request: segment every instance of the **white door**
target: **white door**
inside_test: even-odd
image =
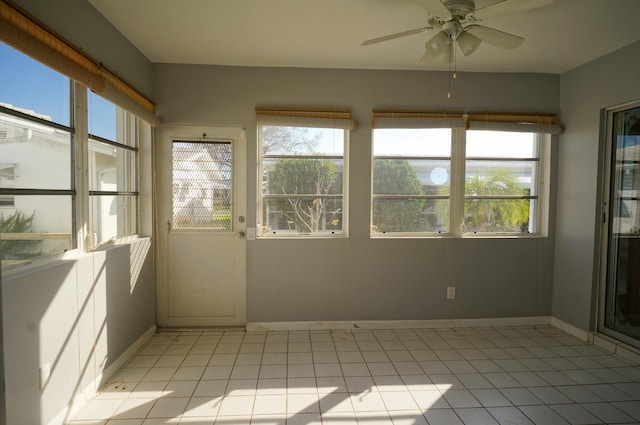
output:
[[[158,325],[164,327],[216,326],[244,325],[246,320],[245,295],[246,270],[245,167],[246,144],[244,130],[237,128],[168,125],[159,127],[156,143],[156,187],[158,235]]]

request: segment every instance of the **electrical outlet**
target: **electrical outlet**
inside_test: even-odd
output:
[[[247,240],[255,240],[256,236],[256,229],[254,228],[247,228]]]
[[[456,287],[449,286],[448,288],[447,286],[447,299],[455,299],[456,295]]]

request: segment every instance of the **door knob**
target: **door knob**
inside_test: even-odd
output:
[[[239,231],[238,233],[239,237],[244,238],[245,236],[245,232],[243,231]]]

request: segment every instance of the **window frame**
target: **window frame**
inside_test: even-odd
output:
[[[550,178],[551,135],[561,133],[561,126],[555,123],[555,116],[550,115],[506,114],[483,114],[470,113],[462,115],[465,121],[463,128],[450,125],[451,132],[449,230],[448,232],[397,232],[387,233],[375,232],[373,226],[373,207],[375,199],[381,197],[373,192],[375,160],[381,157],[374,152],[376,128],[430,128],[430,120],[436,119],[445,122],[457,113],[453,112],[403,112],[373,111],[371,163],[370,224],[370,238],[429,238],[446,237],[469,238],[513,238],[544,237],[548,235]],[[475,161],[535,162],[538,166],[531,170],[535,175],[532,181],[531,194],[520,196],[495,196],[479,197],[467,196],[465,192],[466,174],[466,162]],[[529,222],[530,232],[480,232],[466,231],[464,224],[465,210],[465,200],[482,198],[491,199],[535,199],[535,211],[531,212],[536,218]],[[534,133],[538,157],[529,158],[487,157],[466,157],[467,130],[485,130]],[[376,126],[377,117],[383,117],[383,123],[381,127]],[[484,121],[476,121],[481,117]]]
[[[236,213],[236,206],[233,201],[236,196],[236,175],[234,171],[234,165],[236,158],[236,143],[233,139],[219,138],[206,138],[196,139],[185,137],[178,137],[171,140],[171,179],[172,193],[170,202],[171,206],[170,228],[172,232],[184,233],[213,234],[221,235],[228,234],[233,234],[235,231],[235,223],[233,219]],[[181,225],[176,223],[175,205],[176,197],[174,192],[177,179],[175,177],[175,164],[174,149],[177,144],[185,144],[185,143],[197,145],[220,144],[229,145],[230,159],[230,164],[229,181],[230,187],[229,191],[230,213],[228,228],[222,229],[217,229],[212,226],[207,226]],[[211,199],[212,201],[216,198],[212,195]]]
[[[370,227],[370,233],[372,238],[383,237],[422,237],[426,235],[432,236],[445,235],[451,233],[451,217],[452,199],[454,195],[454,187],[453,183],[454,169],[454,133],[460,130],[456,128],[448,128],[451,132],[449,143],[449,156],[425,155],[406,156],[402,155],[376,155],[375,150],[375,127],[372,131],[372,143],[371,192]],[[435,161],[449,161],[449,195],[434,195],[424,194],[420,195],[392,194],[382,194],[374,193],[375,185],[375,178],[376,160],[396,160]],[[374,204],[376,200],[395,200],[393,199],[402,200],[418,199],[427,200],[437,200],[441,199],[449,201],[449,213],[446,227],[449,231],[406,231],[408,232],[394,231],[391,232],[374,230],[376,226],[374,222]],[[434,128],[423,128],[426,129],[437,129],[443,127],[436,127]],[[396,128],[399,130],[407,130],[403,128]]]
[[[114,103],[115,109],[115,140],[93,134],[87,130],[86,137],[86,145],[88,185],[87,189],[89,217],[88,215],[89,233],[96,234],[96,244],[118,240],[139,234],[140,224],[139,171],[140,167],[139,151],[140,139],[140,119],[132,113]],[[133,161],[124,159],[123,170],[122,174],[126,180],[124,186],[130,190],[100,190],[92,189],[95,177],[90,156],[94,151],[91,146],[93,141],[113,148],[117,151],[124,151],[125,155],[129,153],[133,155]],[[117,226],[117,236],[106,239],[100,235],[102,218],[99,212],[93,206],[93,200],[103,199],[112,196],[118,205],[122,202],[121,197],[133,198],[134,206],[134,212],[129,211],[123,216],[116,214],[118,219]],[[116,179],[122,178],[117,165],[116,166]],[[89,100],[89,91],[85,89],[87,103]],[[107,102],[111,102],[103,98]]]
[[[256,108],[257,120],[257,166],[256,239],[308,239],[349,238],[349,152],[350,130],[357,127],[357,123],[351,119],[350,112],[346,111],[320,110],[292,110]],[[263,160],[268,160],[305,159],[315,159],[335,161],[342,161],[342,194],[264,194],[264,171]],[[263,221],[264,217],[265,200],[272,199],[293,199],[291,198],[308,199],[336,199],[341,201],[341,231],[302,232],[271,231]],[[285,154],[281,153],[269,154],[263,154],[263,128],[268,126],[281,127],[291,127],[313,129],[327,129],[335,131],[342,131],[342,155],[329,155]]]
[[[4,180],[8,183],[0,183],[0,189],[10,189],[14,188],[15,179],[15,175],[16,163],[0,163],[0,182]],[[15,209],[15,195],[4,194],[0,194],[0,209]],[[10,172],[7,172],[7,177],[1,178],[1,176],[4,172],[4,170],[10,170]]]
[[[536,236],[540,236],[544,234],[540,231],[543,221],[543,209],[541,204],[545,198],[544,194],[549,190],[542,183],[549,180],[544,178],[546,171],[546,164],[543,153],[546,147],[545,138],[543,133],[528,133],[533,135],[534,141],[534,151],[538,155],[533,157],[489,157],[467,156],[465,151],[464,163],[465,177],[466,182],[467,161],[476,162],[532,162],[537,164],[532,170],[531,193],[535,192],[535,195],[485,195],[471,196],[466,194],[466,186],[463,195],[462,206],[463,216],[461,219],[461,234],[467,236],[510,236],[525,237],[529,235]],[[529,212],[530,218],[528,224],[529,229],[533,229],[533,231],[523,232],[487,232],[465,231],[464,216],[464,204],[469,200],[535,200],[534,210]],[[467,130],[465,133],[465,147],[466,143]],[[532,223],[532,213],[535,218]]]
[[[105,98],[116,106],[119,123],[115,123],[117,132],[127,132],[126,137],[135,137],[135,147],[119,142],[119,138],[125,134],[116,135],[116,141],[91,135],[88,130],[88,106],[89,90],[85,86],[62,74],[68,82],[69,114],[69,125],[60,124],[34,112],[7,104],[0,104],[0,113],[31,126],[36,129],[50,130],[67,134],[69,139],[69,181],[67,186],[61,189],[6,187],[0,187],[0,196],[14,198],[14,209],[16,199],[21,196],[39,197],[52,196],[68,198],[70,213],[68,217],[70,233],[51,233],[47,239],[68,239],[68,247],[63,250],[56,249],[38,256],[3,265],[2,272],[12,272],[66,258],[70,255],[94,250],[97,246],[96,236],[92,229],[96,225],[91,205],[91,198],[97,196],[134,196],[135,214],[130,214],[130,209],[125,209],[125,221],[133,224],[123,234],[104,242],[125,242],[140,235],[141,223],[141,197],[140,193],[141,175],[140,149],[149,149],[153,136],[151,129],[153,122],[142,123],[143,118],[135,114],[129,107]],[[124,177],[131,181],[130,190],[91,190],[89,159],[91,141],[98,141],[112,147],[135,153],[132,160],[136,163],[133,167],[125,166]],[[9,45],[3,47],[20,51]],[[145,167],[149,166],[150,160],[145,160]],[[3,164],[18,167],[20,164]],[[131,174],[131,168],[135,168],[135,173]],[[58,72],[54,69],[47,67],[51,71]]]

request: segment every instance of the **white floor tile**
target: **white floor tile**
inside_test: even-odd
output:
[[[167,381],[171,380],[177,369],[177,367],[152,367],[146,374],[142,379],[142,381]]]
[[[526,388],[504,388],[500,390],[504,396],[508,398],[511,403],[516,406],[529,405],[537,405],[542,404],[542,401]]]
[[[344,393],[348,392],[347,386],[345,381],[343,377],[327,377],[325,378],[321,377],[316,378],[317,384],[317,391],[319,394],[336,393]]]
[[[180,366],[185,359],[186,355],[164,355],[159,357],[154,366],[157,367],[175,367]]]
[[[430,425],[485,424],[516,425],[605,423],[622,424],[640,423],[640,367],[629,360],[584,343],[552,327],[503,327],[489,328],[312,331],[280,332],[208,331],[159,333],[82,409],[69,425],[161,425],[174,424],[209,425],[310,425]]]
[[[357,420],[359,424],[376,425],[393,425],[392,420],[387,412],[372,412],[366,411],[360,412],[356,411],[355,414]]]
[[[200,381],[194,380],[191,381],[185,380],[183,381],[170,381],[166,386],[164,390],[165,397],[191,397],[193,394],[195,389]]]
[[[402,380],[400,376],[394,375],[385,375],[381,376],[372,376],[375,384],[375,389],[380,392],[385,391],[395,391],[393,392],[402,391],[408,391],[407,387]]]
[[[124,400],[120,399],[97,399],[91,401],[85,406],[81,410],[74,420],[78,421],[83,420],[96,420],[109,419],[115,414],[119,407],[123,404]]]
[[[353,412],[353,407],[348,393],[341,393],[337,394],[320,394],[319,396],[320,410],[323,414],[326,413],[349,412]]]
[[[262,379],[262,378],[258,380],[256,391],[256,395],[266,395],[283,394],[287,394],[287,380],[283,378],[272,378]]]
[[[513,405],[498,389],[488,388],[490,389],[471,389],[470,391],[474,397],[478,400],[483,407],[508,407]]]
[[[122,405],[118,409],[112,416],[113,419],[145,419],[156,402],[156,398],[131,398],[124,401]]]
[[[409,392],[403,391],[395,391],[393,392],[379,392],[380,396],[381,396],[386,407],[386,411],[401,411],[412,410],[419,409],[415,401]]]
[[[365,392],[358,394],[350,394],[351,403],[355,412],[386,412],[386,408],[384,403],[378,392]]]
[[[428,424],[421,411],[409,410],[411,411],[392,411],[388,413],[394,425],[428,425]]]
[[[451,409],[434,409],[426,412],[424,415],[430,425],[463,425],[463,424],[455,412]]]
[[[288,414],[315,413],[319,413],[320,409],[318,395],[316,394],[289,394],[287,397],[287,404],[286,408]]]
[[[312,364],[289,364],[288,367],[287,376],[292,378],[301,377],[315,377],[315,372],[314,368]]]
[[[287,425],[321,425],[322,421],[321,417],[319,413],[301,413],[299,414],[293,414],[288,416],[287,421]]]
[[[369,392],[376,389],[375,382],[372,377],[345,377],[345,380],[347,388],[350,393],[356,393]]]
[[[362,362],[362,363],[341,363],[342,372],[345,377],[363,377],[370,376],[370,373],[366,363]]]
[[[419,409],[423,411],[429,411],[432,409],[441,409],[450,407],[440,391],[436,390],[427,390],[423,391],[411,391],[411,394],[415,401]]]
[[[189,401],[183,414],[183,417],[215,417],[219,411],[222,400],[222,397],[192,397]]]
[[[181,416],[188,404],[190,398],[162,398],[157,400],[153,407],[147,416],[150,418],[177,418]]]
[[[339,363],[319,363],[314,365],[315,373],[315,377],[335,377],[342,376],[342,370]]]
[[[228,381],[228,383],[225,394],[229,396],[239,396],[243,395],[248,396],[254,396],[256,392],[258,379],[243,379],[233,380],[233,379]]]
[[[486,409],[482,408],[462,408],[460,409],[455,409],[456,414],[457,414],[465,425],[499,425],[494,418]]]
[[[567,421],[572,424],[603,424],[603,422],[581,406],[577,404],[563,404],[559,405],[551,405],[550,407],[562,416]]]
[[[251,415],[255,398],[255,396],[228,396],[223,399],[219,408],[218,415],[221,416],[234,416]]]
[[[451,407],[455,409],[458,408],[462,408],[481,407],[480,403],[473,395],[470,391],[466,390],[449,390],[442,392],[444,398]]]
[[[539,424],[550,425],[566,425],[570,423],[565,420],[556,412],[548,406],[544,405],[540,405],[538,406],[521,406],[520,409],[527,417],[537,425]]]
[[[287,398],[285,394],[278,395],[256,395],[253,411],[253,415],[262,415],[285,414],[287,411]]]
[[[195,397],[220,396],[224,395],[228,382],[227,380],[201,380],[198,384],[194,390],[193,395]]]
[[[632,423],[634,419],[613,405],[608,403],[584,403],[582,406],[605,423],[609,424],[624,423]]]
[[[499,424],[503,425],[534,425],[534,423],[528,418],[518,409],[514,407],[490,407],[486,410],[497,420]]]
[[[299,394],[312,393],[314,394],[318,392],[318,389],[316,385],[316,379],[309,377],[297,378],[293,378],[289,377],[287,380],[287,394]],[[320,379],[332,379],[330,378],[317,378]]]

